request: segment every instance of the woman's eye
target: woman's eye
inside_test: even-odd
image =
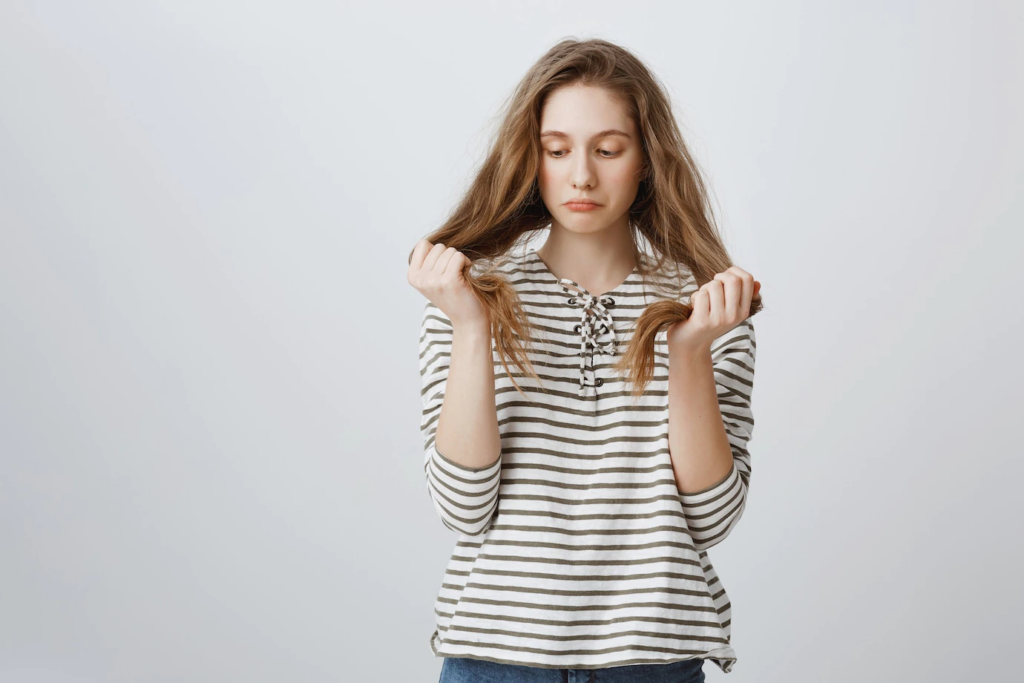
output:
[[[547,152],[551,157],[556,158],[561,158],[566,152],[566,150],[548,150]],[[612,151],[608,150],[599,149],[598,152],[605,158],[612,158],[618,154]]]

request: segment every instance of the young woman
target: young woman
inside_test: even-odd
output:
[[[436,629],[429,640],[434,654],[445,658],[440,681],[703,681],[706,658],[729,673],[737,657],[730,643],[731,603],[706,551],[729,535],[745,509],[750,476],[751,401],[756,343],[750,316],[762,308],[758,284],[748,272],[732,264],[714,226],[704,184],[679,132],[668,98],[652,74],[629,52],[604,40],[565,40],[555,46],[526,73],[509,104],[495,144],[469,191],[444,226],[417,244],[410,255],[408,282],[426,297],[420,338],[425,478],[430,499],[443,524],[460,534],[435,603]],[[540,249],[526,247],[530,237],[545,228],[549,235]]]

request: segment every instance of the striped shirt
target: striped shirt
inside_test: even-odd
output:
[[[513,387],[494,347],[495,400],[501,440],[500,457],[491,465],[474,469],[460,465],[438,451],[434,442],[450,361],[453,328],[445,315],[429,301],[424,308],[419,347],[425,475],[428,494],[443,524],[459,534],[434,605],[436,628],[429,641],[438,657],[467,657],[546,668],[592,669],[705,658],[728,674],[737,658],[730,642],[731,603],[706,551],[729,535],[744,511],[750,475],[751,400],[756,343],[750,318],[714,341],[711,350],[719,406],[733,454],[733,467],[723,480],[699,492],[681,494],[677,487],[669,454],[668,355],[665,329],[656,336],[655,377],[634,403],[627,383],[611,367],[618,358],[601,352],[625,349],[635,321],[648,303],[668,296],[684,302],[697,287],[691,272],[683,270],[681,281],[634,271],[616,288],[597,298],[570,280],[557,278],[533,249],[511,254],[499,266],[522,300],[533,334],[528,356],[543,383],[510,367],[527,400]]]

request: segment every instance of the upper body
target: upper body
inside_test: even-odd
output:
[[[730,534],[744,511],[750,476],[751,400],[756,342],[749,318],[711,343],[711,355],[718,402],[734,463],[727,475],[701,491],[682,493],[677,486],[669,449],[669,355],[664,330],[656,338],[654,379],[635,400],[612,365],[631,337],[633,323],[648,304],[663,297],[686,301],[698,286],[684,270],[682,284],[634,269],[622,283],[597,298],[571,280],[556,278],[535,250],[510,255],[500,268],[517,292],[534,333],[528,355],[542,382],[518,373],[513,376],[527,398],[518,393],[494,351],[494,400],[500,438],[499,459],[483,467],[466,467],[438,451],[434,438],[446,388],[452,343],[452,322],[429,300],[423,309],[420,343],[424,472],[431,501],[442,522],[460,535],[435,603],[437,627],[430,644],[438,656],[465,656],[550,668],[596,668],[706,657],[728,673],[736,658],[730,643],[731,608],[728,597],[705,551]]]

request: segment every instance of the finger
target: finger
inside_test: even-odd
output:
[[[752,275],[748,273],[746,277],[742,278],[743,291],[742,298],[742,304],[741,308],[744,319],[749,316],[752,298],[756,290],[757,284]]]
[[[724,272],[731,272],[742,278],[750,275],[750,273],[744,269],[736,265],[732,265]]]
[[[456,279],[457,274],[459,270],[458,265],[460,262],[460,252],[453,247],[449,247],[439,260],[439,269],[443,265],[442,275],[445,279],[452,280]]]
[[[424,268],[432,272],[436,269],[436,265],[440,257],[445,251],[447,248],[443,243],[439,242],[434,244],[424,260]]]
[[[754,279],[753,275],[739,266],[733,265],[728,268],[726,272],[731,272],[737,274],[743,284],[740,309],[744,319],[749,316],[749,313],[752,299],[758,292],[760,288],[760,283]]]
[[[456,275],[456,277],[465,276],[465,271],[471,267],[472,261],[466,254],[457,250],[454,253],[452,260],[449,264],[449,269],[453,271]]]
[[[416,270],[422,268],[424,258],[429,252],[432,246],[430,242],[425,239],[420,239],[414,247],[410,256],[409,263],[410,267],[414,267]]]
[[[708,300],[709,298],[708,311],[708,317],[709,323],[716,326],[720,324],[724,316],[725,296],[722,280],[713,279],[705,284]]]
[[[714,275],[716,280],[722,283],[723,295],[723,313],[726,320],[735,321],[740,317],[742,306],[743,282],[735,273],[728,271]]]
[[[706,291],[703,287],[698,289],[690,296],[690,304],[693,310],[691,315],[691,319],[698,323],[702,322],[707,319],[709,310],[708,311],[709,301]]]

